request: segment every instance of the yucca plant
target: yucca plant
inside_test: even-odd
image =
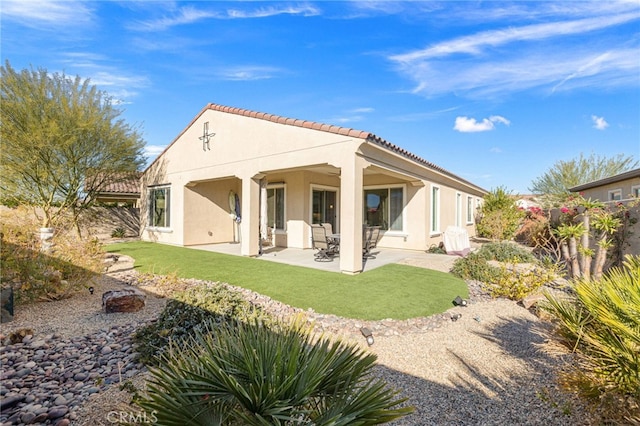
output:
[[[189,345],[173,348],[161,358],[158,367],[152,369],[146,395],[135,401],[140,407],[157,418],[157,423],[164,425],[370,425],[386,423],[411,413],[414,408],[400,405],[407,399],[397,398],[398,392],[387,387],[385,382],[372,378],[371,373],[376,357],[353,345],[313,336],[309,328],[298,325],[267,325],[256,323],[229,323],[196,333]]]
[[[565,377],[565,384],[585,396],[597,401],[599,408],[609,416],[615,417],[619,415],[627,422],[640,422],[640,328],[640,256],[627,256],[622,268],[612,268],[599,280],[584,278],[576,282],[575,288],[576,300],[563,300],[547,295],[548,303],[543,307],[558,319],[559,332],[569,346],[578,354],[579,366]]]

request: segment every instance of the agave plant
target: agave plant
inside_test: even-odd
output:
[[[627,256],[622,268],[612,268],[600,280],[583,278],[575,283],[576,300],[572,301],[558,299],[548,295],[546,309],[558,319],[559,331],[566,343],[579,354],[580,364],[578,369],[565,378],[567,384],[585,396],[594,398],[599,403],[615,400],[615,406],[605,407],[609,414],[616,411],[626,417],[627,422],[633,419],[640,421],[640,411],[637,404],[640,403],[640,256]],[[620,405],[620,401],[626,401],[628,410]]]
[[[298,325],[266,325],[254,323],[229,323],[197,333],[189,345],[172,348],[161,360],[158,367],[150,369],[152,375],[145,395],[135,402],[148,413],[152,413],[158,424],[169,425],[370,425],[386,423],[413,412],[413,408],[401,405],[407,400],[397,397],[398,391],[388,388],[385,382],[371,378],[371,372],[376,356],[355,346],[312,335],[309,329]]]

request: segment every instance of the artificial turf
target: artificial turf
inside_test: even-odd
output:
[[[450,274],[428,269],[396,264],[388,264],[357,275],[349,275],[272,262],[255,258],[236,256],[147,242],[137,241],[107,245],[106,251],[124,254],[135,258],[135,267],[140,273],[175,274],[180,277],[222,282],[252,290],[292,306],[304,309],[310,308],[319,313],[336,315],[349,318],[367,320],[395,319],[400,320],[431,315],[443,312],[452,306],[452,300],[457,296],[468,298],[468,288],[464,281]]]

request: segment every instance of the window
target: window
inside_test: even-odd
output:
[[[440,188],[436,186],[432,186],[431,203],[431,233],[440,233]]]
[[[149,188],[149,226],[156,227],[170,227],[170,187],[158,187],[156,188]]]
[[[274,228],[278,230],[285,230],[285,199],[284,201],[285,190],[284,186],[275,186],[267,188],[267,226],[270,228]]]
[[[403,209],[403,189],[399,187],[395,188],[366,189],[364,192],[364,215],[363,220],[366,226],[380,226],[382,230],[403,231],[403,219],[402,215]]]
[[[331,190],[314,189],[312,192],[312,224],[330,223],[334,232],[337,230],[336,222],[337,202],[337,191]]]
[[[640,198],[640,186],[632,186],[632,196],[636,198]]]
[[[608,192],[609,196],[609,201],[617,201],[622,200],[622,193],[621,189],[615,189],[617,190],[612,190]]]
[[[467,196],[467,223],[469,224],[473,223],[473,199],[471,196]]]

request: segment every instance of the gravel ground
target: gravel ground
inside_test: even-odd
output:
[[[456,307],[439,317],[435,327],[407,328],[406,321],[381,325],[387,332],[375,334],[375,344],[367,348],[379,356],[375,374],[408,398],[407,404],[415,407],[415,413],[392,424],[402,425],[589,425],[584,409],[574,400],[559,390],[556,384],[556,374],[572,359],[549,340],[549,325],[513,301],[476,298],[466,307]],[[68,300],[33,305],[20,308],[14,321],[3,325],[2,334],[24,327],[32,328],[36,334],[55,334],[66,337],[87,335],[115,325],[140,324],[157,316],[167,300],[153,295],[157,293],[150,282],[143,289],[149,292],[146,307],[136,314],[104,314],[101,310],[101,296],[104,291],[128,286],[131,275],[126,265],[119,272],[115,268],[99,282],[93,295],[87,293]],[[132,394],[115,384],[91,396],[75,410],[73,425],[112,425],[120,419],[144,421],[130,404]],[[357,323],[345,320],[343,324],[334,317],[324,331],[337,337],[352,339],[366,347],[355,329]],[[146,372],[141,372],[131,382],[139,389],[143,389]],[[461,313],[462,317],[456,321],[447,320],[453,313]],[[326,318],[318,315],[316,319],[321,325]]]
[[[586,425],[591,423],[583,418],[583,408],[560,391],[556,384],[556,373],[571,359],[548,340],[548,327],[535,316],[512,301],[497,300],[470,304],[468,307],[455,309],[463,315],[460,319],[432,332],[401,336],[394,336],[377,339],[371,350],[378,355],[378,375],[394,387],[402,390],[401,395],[409,398],[408,404],[417,408],[414,414],[394,423],[398,425]]]

